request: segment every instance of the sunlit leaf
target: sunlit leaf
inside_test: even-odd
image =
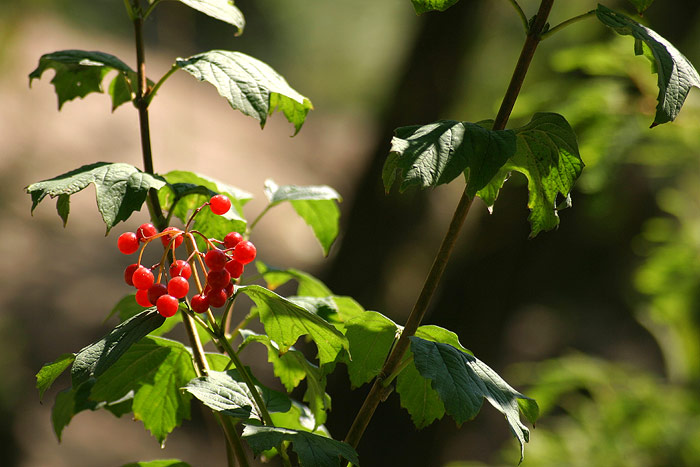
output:
[[[62,355],[53,362],[45,364],[36,375],[36,386],[39,391],[40,399],[42,398],[46,390],[50,388],[56,379],[72,364],[75,359],[75,354],[71,353],[67,353]]]
[[[239,9],[235,7],[232,0],[176,0],[186,5],[209,16],[237,27],[238,31],[236,35],[242,34],[245,25],[245,21],[243,15]]]

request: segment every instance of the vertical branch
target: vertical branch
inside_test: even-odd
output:
[[[467,193],[467,186],[464,191],[418,298],[409,316],[401,335],[376,379],[344,440],[356,449],[378,405],[390,392],[386,379],[395,372],[410,344],[409,337],[414,335],[426,312],[431,299],[438,285],[457,239],[472,202]],[[554,0],[542,0],[536,17],[530,29],[494,124],[494,130],[504,129],[514,106],[536,49],[541,39],[541,33],[553,4]]]

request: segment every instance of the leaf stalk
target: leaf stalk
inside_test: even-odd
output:
[[[511,4],[518,14],[520,18],[524,28],[524,30],[527,34],[529,30],[529,27],[528,20],[523,10],[516,0],[509,0],[510,5]]]
[[[566,27],[570,25],[596,15],[596,10],[592,10],[588,12],[577,16],[564,21],[545,32],[541,33],[541,41],[547,38]]]

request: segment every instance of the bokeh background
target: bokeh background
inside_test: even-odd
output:
[[[594,19],[573,25],[540,45],[510,125],[523,124],[536,111],[562,112],[575,128],[586,168],[573,193],[573,208],[562,212],[560,229],[528,239],[525,179],[515,175],[502,191],[492,215],[477,199],[426,321],[458,332],[462,343],[524,393],[537,399],[544,413],[527,448],[524,466],[700,466],[700,92],[694,89],[676,122],[650,130],[657,89],[646,59],[633,56],[633,39],[617,37]],[[463,0],[445,13],[416,17],[408,0],[305,2],[239,0],[248,24],[244,35],[234,38],[232,29],[174,2],[165,2],[147,23],[149,77],[158,78],[177,58],[213,48],[239,50],[268,62],[316,106],[299,135],[291,139],[292,126],[276,114],[262,132],[257,122],[231,110],[213,89],[180,72],[167,81],[150,109],[156,172],[183,169],[209,174],[256,195],[245,211],[252,218],[264,207],[263,181],[270,177],[280,184],[329,184],[343,194],[342,234],[326,259],[307,228],[286,206],[276,208],[257,226],[253,239],[266,263],[306,270],[324,280],[335,293],[352,297],[402,323],[414,301],[462,189],[458,181],[431,191],[384,195],[379,175],[394,128],[446,118],[475,121],[494,117],[524,38],[519,20],[506,1]],[[70,383],[60,378],[40,405],[33,378],[42,364],[99,338],[116,323],[103,321],[115,302],[127,292],[121,278],[125,263],[115,246],[115,233],[105,237],[91,188],[72,198],[73,210],[65,230],[49,201],[39,206],[32,217],[24,186],[98,160],[141,164],[136,113],[126,105],[111,114],[108,97],[93,94],[58,111],[49,72],[29,89],[27,76],[43,53],[72,48],[110,52],[133,66],[132,31],[120,0],[0,0],[0,255],[5,272],[0,291],[0,464],[10,466],[113,466],[136,460],[177,457],[196,466],[222,465],[223,442],[213,422],[200,410],[169,438],[163,450],[139,423],[100,412],[81,412],[65,430],[60,445],[52,431],[49,413],[56,393]],[[477,419],[458,428],[448,418],[417,432],[393,395],[380,407],[359,448],[363,466],[436,466],[517,465],[517,446],[500,414],[486,405]],[[700,1],[658,0],[643,19],[700,66]],[[334,405],[327,426],[336,439],[344,436],[369,387],[352,390],[341,365],[328,382]],[[549,22],[553,24],[596,7],[596,1],[571,0],[556,3]],[[147,218],[144,210],[115,231],[133,229]],[[246,354],[247,361],[264,371],[265,355]],[[521,0],[527,14],[534,14],[538,1]],[[608,1],[605,5],[632,10],[628,1]]]

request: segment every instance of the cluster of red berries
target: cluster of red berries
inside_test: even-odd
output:
[[[239,232],[229,232],[222,241],[205,238],[199,231],[187,229],[192,219],[203,207],[208,205],[213,213],[219,215],[225,214],[231,207],[231,202],[225,195],[216,195],[194,212],[184,231],[174,227],[168,227],[159,233],[155,226],[149,223],[143,224],[134,232],[123,233],[118,239],[118,249],[125,254],[134,254],[143,243],[138,262],[130,265],[125,269],[124,276],[125,282],[137,289],[136,300],[138,304],[145,307],[156,306],[159,313],[166,318],[176,314],[180,300],[185,300],[189,291],[189,280],[194,270],[198,293],[189,300],[191,309],[198,313],[205,313],[210,306],[215,308],[222,307],[233,293],[234,281],[242,275],[245,266],[256,258],[256,249],[252,242],[245,240]],[[166,250],[160,262],[151,268],[141,265],[141,256],[146,245],[158,237]],[[188,249],[192,251],[187,260],[175,259],[175,251],[186,239],[188,240]],[[170,278],[166,284],[160,282],[164,275],[164,264],[171,250],[173,260],[168,271]],[[207,246],[206,253],[200,252],[195,241],[194,234],[202,235]],[[202,288],[196,269],[197,263],[206,275],[206,285]],[[218,248],[215,243],[222,245],[223,249]]]

